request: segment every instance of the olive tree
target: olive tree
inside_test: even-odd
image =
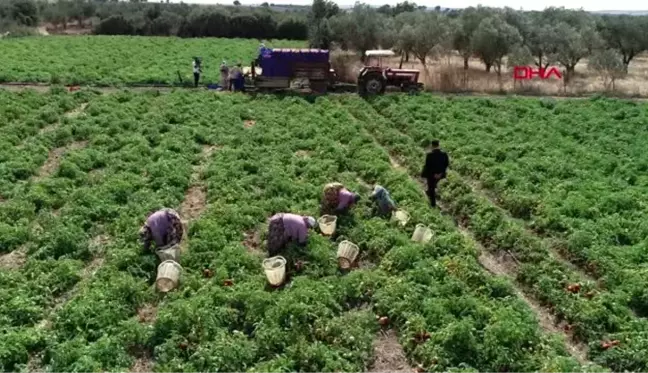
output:
[[[534,63],[534,57],[528,47],[524,45],[515,45],[511,50],[508,56],[507,61],[507,67],[512,68],[516,66],[526,66]]]
[[[393,23],[397,33],[398,33],[398,41],[394,49],[401,55],[401,67],[403,60],[408,63],[411,54],[416,35],[414,29],[419,12],[405,12],[397,15],[393,18],[394,22]]]
[[[589,69],[603,76],[605,89],[615,89],[615,81],[626,75],[626,67],[624,58],[618,51],[611,49],[607,49],[593,53],[588,62],[588,69]]]
[[[409,25],[405,25],[400,31],[398,35],[398,49],[401,54],[401,58],[399,68],[402,68],[402,66],[404,59],[407,60],[407,57],[411,54],[413,49],[416,42],[416,32],[413,26]]]
[[[546,24],[542,24],[535,20],[531,28],[526,43],[535,60],[534,62],[536,66],[545,68],[549,66],[556,52],[557,38],[556,31],[553,26]]]
[[[356,4],[350,12],[331,17],[329,21],[335,39],[341,43],[351,47],[360,52],[363,60],[366,51],[375,48],[380,45],[384,23],[384,16],[369,6],[364,4]]]
[[[526,66],[530,65],[534,63],[534,57],[528,47],[524,45],[515,45],[512,49],[508,56],[507,61],[507,66],[510,70],[516,66]],[[515,88],[516,85],[524,86],[524,83],[520,82],[519,84],[515,78],[513,82]]]
[[[613,16],[604,16],[601,25],[601,35],[605,40],[608,46],[618,51],[621,55],[623,64],[626,72],[629,64],[635,56],[648,48],[648,17],[643,16],[615,15]]]
[[[478,27],[481,21],[495,13],[493,9],[479,6],[477,7],[470,7],[463,10],[462,11],[453,28],[453,35],[452,40],[454,49],[458,51],[463,58],[464,62],[464,70],[468,70],[469,60],[473,53],[472,44],[472,38],[475,31]]]
[[[412,53],[421,63],[425,68],[428,57],[433,56],[437,50],[441,50],[451,47],[450,43],[452,34],[452,30],[448,19],[445,15],[438,13],[421,13],[413,29],[414,33],[414,42],[411,49]]]
[[[553,41],[555,49],[555,60],[565,67],[568,76],[572,75],[578,62],[600,46],[600,38],[593,26],[586,26],[580,29],[571,26],[564,22],[562,22],[555,27],[555,40]]]
[[[498,76],[501,76],[501,70],[504,58],[511,50],[516,45],[522,42],[521,36],[517,29],[504,21],[501,16],[493,16],[482,20],[472,36],[471,45],[472,50],[476,53],[484,64],[487,72],[491,70],[491,67],[495,66]]]
[[[339,13],[339,7],[333,2],[325,0],[314,0],[307,18],[311,26],[308,29],[308,37],[310,46],[314,48],[321,48],[328,49],[332,40],[332,35],[330,26],[328,20],[331,17]]]

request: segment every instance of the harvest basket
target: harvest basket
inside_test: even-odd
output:
[[[429,228],[422,224],[418,224],[413,234],[412,239],[413,241],[421,243],[426,243],[431,240],[431,239],[433,235],[432,231]]]
[[[282,256],[276,256],[274,257],[268,258],[263,261],[263,268],[269,283],[274,286],[278,286],[282,284],[285,278],[286,268],[285,269],[286,261]]]
[[[169,260],[171,260],[175,262],[179,262],[180,250],[180,246],[178,245],[174,245],[170,247],[164,247],[157,250],[156,249],[156,253],[162,263],[163,262]]]
[[[406,211],[399,209],[400,210],[393,211],[392,214],[392,220],[394,221],[398,221],[401,226],[405,226],[409,220],[410,219],[410,215]]]
[[[330,236],[331,235],[335,232],[336,227],[337,217],[336,216],[328,215],[324,215],[319,218],[318,223],[320,230],[322,234]]]
[[[180,275],[182,271],[182,267],[176,262],[172,260],[167,260],[159,264],[157,274],[156,285],[159,291],[166,293],[172,290],[177,287]]]
[[[351,242],[344,239],[338,246],[337,256],[339,265],[342,269],[346,269],[350,268],[352,264],[355,260],[359,252],[359,247]]]

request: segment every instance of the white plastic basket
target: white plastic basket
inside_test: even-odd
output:
[[[337,256],[339,265],[343,269],[347,269],[351,267],[357,257],[359,253],[359,247],[350,241],[344,240],[338,246]]]
[[[176,262],[172,260],[167,260],[163,262],[158,266],[156,285],[158,290],[164,293],[168,292],[172,290],[178,286],[180,275],[182,271],[182,267]]]
[[[286,268],[285,270],[286,261],[284,257],[280,256],[275,256],[264,260],[262,265],[269,283],[274,286],[278,286],[282,284],[285,278]]]
[[[398,209],[400,210],[393,211],[392,214],[392,220],[394,221],[398,221],[401,226],[405,226],[409,220],[410,219],[410,215],[404,210]]]
[[[426,243],[430,241],[433,235],[431,229],[422,224],[418,224],[412,236],[412,240],[416,242],[422,243]]]
[[[334,234],[336,227],[337,217],[332,215],[322,215],[318,220],[318,225],[322,234],[329,236]]]

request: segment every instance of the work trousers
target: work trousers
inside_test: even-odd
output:
[[[428,179],[427,180],[427,189],[426,193],[429,199],[430,203],[432,207],[436,207],[436,188],[438,183],[441,179],[438,180],[433,177]]]
[[[194,73],[194,83],[195,87],[198,87],[198,85],[200,77],[200,73]]]

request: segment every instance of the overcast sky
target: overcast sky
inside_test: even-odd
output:
[[[594,0],[486,0],[479,1],[467,0],[417,0],[413,1],[419,5],[431,7],[438,5],[445,8],[463,8],[480,4],[484,6],[501,7],[508,6],[515,9],[534,10],[541,10],[546,7],[553,6],[578,9],[582,8],[589,11],[616,10],[628,11],[629,10],[648,10],[648,5],[645,1],[633,0],[618,0],[614,1]],[[311,4],[313,0],[268,0],[268,3],[306,5]],[[369,4],[378,6],[384,4],[389,4],[394,5],[403,0],[364,0],[363,2]],[[183,0],[187,3],[197,3],[208,4],[223,3],[230,4],[234,1],[222,0]],[[265,0],[238,0],[244,5],[261,4]],[[350,6],[354,4],[355,0],[340,0],[335,2],[342,6]],[[173,2],[180,2],[180,0],[170,0]]]

